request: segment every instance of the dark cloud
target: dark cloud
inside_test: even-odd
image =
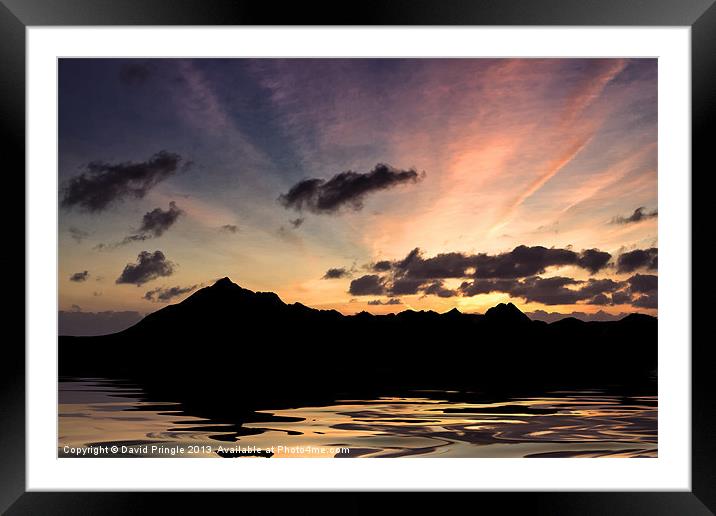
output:
[[[143,299],[154,302],[167,302],[174,298],[194,291],[200,285],[191,285],[193,286],[182,287],[178,286],[166,288],[164,287],[158,287],[145,293]]]
[[[389,289],[389,293],[394,296],[417,294],[425,282],[424,280],[403,277],[393,281]]]
[[[365,265],[364,269],[377,273],[363,276],[351,282],[349,292],[354,295],[389,295],[395,297],[422,294],[447,298],[457,296],[467,297],[491,293],[501,293],[530,302],[552,305],[586,304],[607,306],[628,304],[632,302],[634,293],[649,292],[655,285],[656,276],[636,275],[627,282],[606,278],[585,280],[562,276],[546,277],[541,276],[549,267],[573,266],[595,273],[608,267],[612,257],[610,253],[590,248],[577,253],[569,248],[548,248],[540,246],[529,247],[522,245],[510,251],[493,255],[483,253],[471,254],[456,252],[442,253],[432,257],[425,257],[419,248],[412,249],[403,259],[394,261],[382,260]],[[447,279],[464,279],[459,288],[453,290],[444,286]],[[656,264],[656,248],[641,252]],[[619,256],[622,262],[633,263],[633,252]],[[641,306],[647,305],[645,299]]]
[[[468,297],[495,292],[509,293],[519,283],[515,280],[507,279],[494,279],[490,280],[481,279],[470,282],[463,282],[458,290],[464,296]]]
[[[636,274],[628,279],[627,281],[630,286],[631,292],[640,293],[648,293],[657,290],[658,284],[658,277],[655,275],[648,275]]]
[[[395,262],[395,267],[401,271],[405,271],[410,265],[418,261],[422,261],[421,252],[420,248],[415,248],[410,251],[406,257],[402,260]]]
[[[633,306],[638,307],[652,309],[658,308],[658,296],[657,292],[653,292],[648,294],[642,295],[638,298],[632,302]]]
[[[98,212],[102,211],[114,203],[128,197],[141,198],[155,185],[176,173],[183,159],[177,154],[164,151],[160,151],[145,162],[127,162],[112,164],[100,161],[91,162],[86,167],[86,171],[68,181],[63,188],[63,197],[60,205],[66,208],[76,207],[89,212]]]
[[[645,207],[638,207],[630,216],[626,217],[621,216],[617,216],[612,219],[612,224],[625,224],[634,223],[653,218],[656,218],[658,215],[657,209],[651,212],[645,212]]]
[[[604,294],[601,294],[601,293],[586,301],[586,304],[597,305],[603,306],[606,305],[610,305],[611,303],[611,297],[609,297]]]
[[[391,261],[386,260],[382,260],[369,265],[368,268],[373,271],[378,272],[385,272],[389,271],[392,267]]]
[[[471,296],[493,292],[506,293],[513,297],[519,297],[528,302],[536,302],[548,305],[574,304],[583,300],[588,304],[611,304],[610,298],[606,294],[624,287],[625,284],[608,279],[582,281],[566,277],[557,276],[548,278],[532,277],[521,280],[515,279],[477,279],[471,282],[464,282],[459,289],[460,293],[465,296]]]
[[[321,279],[337,279],[351,276],[350,275],[350,272],[344,268],[329,268]]]
[[[657,270],[658,266],[658,248],[650,248],[643,250],[639,249],[621,254],[618,258],[617,263],[617,272],[624,273],[632,272],[638,269]]]
[[[613,305],[630,304],[632,300],[631,292],[625,291],[619,291],[611,294],[612,303]]]
[[[427,279],[450,278],[459,278],[468,276],[466,270],[471,267],[475,267],[477,260],[487,255],[467,255],[455,252],[440,254],[431,258],[424,258],[420,249],[415,247],[403,260],[395,262],[393,265],[397,272],[407,277]]]
[[[305,220],[305,218],[298,218],[290,220],[289,221],[289,222],[294,229],[296,229],[302,225]]]
[[[384,301],[377,299],[369,301],[368,302],[367,304],[376,306],[379,305],[398,305],[402,304],[401,300],[400,300],[396,298],[391,298],[385,301]]]
[[[70,235],[77,243],[81,243],[83,240],[89,236],[89,233],[85,231],[75,227],[69,227],[68,231]]]
[[[601,295],[619,290],[625,286],[623,282],[619,282],[609,279],[590,279],[582,285],[579,291],[586,297]]]
[[[547,278],[535,277],[526,279],[516,283],[509,294],[515,297],[520,297],[529,302],[537,302],[548,305],[575,304],[577,301],[585,299],[585,294],[581,293],[578,289],[571,289],[566,287],[579,284],[580,282],[571,278],[563,277],[553,277]]]
[[[231,233],[235,233],[239,230],[237,225],[229,224],[225,224],[220,227],[219,230],[223,232]]]
[[[318,214],[333,213],[344,207],[355,210],[362,210],[364,197],[369,193],[387,189],[402,183],[417,182],[420,176],[415,169],[405,170],[397,169],[385,164],[378,164],[374,169],[366,173],[359,173],[351,171],[342,172],[327,180],[317,178],[305,179],[296,184],[287,193],[280,195],[279,200],[284,207],[300,211],[305,210]]]
[[[152,71],[148,65],[140,63],[125,63],[120,66],[119,77],[120,82],[128,86],[139,85],[143,84],[151,77]]]
[[[578,258],[577,263],[578,266],[587,270],[593,275],[605,267],[611,258],[610,252],[609,253],[595,249],[589,249],[581,252]]]
[[[184,211],[177,207],[176,202],[172,201],[169,204],[169,209],[165,211],[160,208],[156,208],[143,216],[142,223],[139,229],[139,234],[146,234],[155,237],[159,237],[173,225],[184,212]]]
[[[492,255],[482,253],[473,255],[456,252],[438,254],[434,257],[424,258],[419,248],[414,249],[402,260],[393,263],[393,267],[399,275],[416,278],[430,279],[474,277],[483,279],[528,277],[544,273],[548,267],[570,265],[580,267],[594,273],[604,268],[611,257],[609,253],[591,249],[577,253],[569,249],[547,248],[540,246],[529,247],[521,245],[508,252]]]
[[[426,295],[433,295],[444,298],[454,297],[458,294],[456,290],[449,289],[445,287],[442,281],[436,280],[422,288],[422,292]]]
[[[160,208],[156,208],[143,216],[142,222],[140,227],[136,233],[125,237],[121,241],[107,244],[103,243],[98,244],[93,248],[96,250],[110,250],[134,242],[139,242],[147,240],[151,238],[158,238],[174,224],[180,216],[184,214],[184,211],[177,207],[175,202],[171,201],[169,205],[169,209],[165,211]]]
[[[115,249],[118,247],[134,242],[139,242],[147,240],[152,236],[145,234],[133,234],[135,235],[130,235],[118,242],[106,244],[102,243],[97,244],[93,249],[100,250],[106,250]]]
[[[81,272],[77,272],[71,275],[69,279],[74,282],[83,282],[87,280],[89,276],[89,271],[85,270]]]
[[[83,336],[91,336],[111,334],[121,331],[139,322],[142,318],[141,313],[134,311],[115,311],[93,312],[83,312],[79,310],[58,311],[58,329],[59,335]]]
[[[605,266],[611,255],[593,249],[577,253],[569,249],[547,248],[540,246],[529,247],[521,245],[509,252],[493,256],[483,255],[477,255],[475,262],[476,271],[474,275],[477,278],[521,278],[543,273],[548,267],[572,265],[584,268],[594,273]]]
[[[119,277],[114,281],[118,284],[133,284],[139,286],[158,277],[163,277],[173,275],[175,264],[167,259],[161,251],[158,250],[153,253],[146,251],[139,252],[136,264],[127,264]]]
[[[353,295],[361,296],[364,295],[381,295],[385,294],[385,288],[384,281],[379,275],[365,275],[351,281],[348,292]]]

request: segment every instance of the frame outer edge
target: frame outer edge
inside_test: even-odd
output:
[[[57,2],[52,9],[49,2],[35,0],[5,1],[0,4],[0,32],[2,39],[0,52],[0,135],[15,170],[24,170],[25,102],[25,24],[62,25],[71,20],[74,24],[115,24],[119,21],[128,24],[174,24],[187,19],[190,9],[168,8],[166,2],[154,2],[151,8],[138,9],[130,16],[132,1],[116,2],[111,9],[94,8],[84,16],[72,8],[87,2]],[[709,157],[709,129],[716,129],[716,3],[712,0],[692,0],[679,16],[673,16],[674,1],[660,16],[664,25],[692,25],[692,152],[693,170],[704,168]],[[4,510],[25,491],[25,359],[23,338],[5,346],[3,373],[0,377],[0,417],[2,421],[14,421],[12,425],[3,425],[3,438],[0,442],[0,479],[0,510]],[[707,397],[715,388],[706,343],[693,343],[692,442],[694,452],[692,458],[692,491],[704,506],[713,509],[716,505],[716,442],[713,438],[714,410],[712,401]],[[588,24],[645,25],[654,24],[654,16],[648,15],[636,20],[630,8],[622,23],[615,22],[613,7]],[[500,13],[490,8],[484,18],[485,24],[513,24],[530,13],[516,14],[508,8]],[[371,18],[383,18],[390,21],[405,14],[409,5],[398,2],[390,9],[368,9]],[[205,16],[218,19],[230,9],[232,15],[225,23],[237,23],[241,17],[236,3],[229,9],[230,4],[220,1],[218,9],[209,11]],[[693,221],[708,220],[709,203],[693,202]],[[533,16],[531,25],[541,25],[542,21],[566,25],[565,16]],[[427,2],[419,2],[416,18],[423,19],[431,14],[426,8]],[[704,308],[694,303],[694,320],[709,316]],[[246,21],[256,23],[252,18],[264,18],[260,11],[250,11]],[[470,8],[462,2],[451,2],[450,11]],[[701,269],[703,260],[693,252],[693,266]],[[459,24],[473,23],[476,13],[472,12]],[[661,6],[652,1],[650,10],[658,11]],[[406,15],[403,24],[415,24],[417,20],[412,21]],[[25,193],[24,181],[16,191]],[[36,496],[21,496],[23,503]],[[572,24],[579,24],[577,17],[572,16]],[[519,2],[508,2],[514,9]],[[646,7],[640,2],[636,2],[641,10]],[[195,3],[190,1],[183,5],[189,7]],[[99,4],[106,7],[106,2],[99,0]],[[436,22],[446,16],[436,16]],[[629,4],[623,3],[625,12]]]
[[[0,511],[4,510],[25,491],[25,342],[24,329],[25,289],[25,225],[18,222],[19,211],[16,204],[9,202],[9,198],[24,199],[25,193],[25,26],[4,4],[0,3],[0,33],[2,41],[0,45],[0,141],[2,145],[4,158],[9,158],[3,169],[4,180],[9,183],[3,189],[13,193],[0,204],[5,212],[4,221],[16,221],[6,225],[5,229],[15,234],[6,240],[8,249],[12,246],[14,256],[4,253],[0,256],[0,263],[15,270],[5,288],[14,295],[11,304],[13,311],[24,311],[12,319],[3,317],[7,331],[3,340],[0,377],[0,421],[3,425],[0,440]],[[21,331],[16,331],[23,320]]]
[[[713,136],[716,132],[716,2],[712,4],[692,26],[692,171],[692,276],[698,279],[701,273],[707,273],[708,247],[714,243],[712,206],[714,201],[706,198],[704,186],[707,174],[713,176]],[[710,303],[697,301],[695,294],[704,290],[700,283],[692,281],[692,492],[712,511],[716,513],[716,442],[714,431],[716,423],[716,411],[712,396],[716,389],[713,369],[714,363],[713,340],[695,337],[695,321],[701,328],[712,317]],[[698,190],[693,187],[698,176],[701,186]],[[712,227],[697,227],[704,222]],[[695,240],[693,235],[701,235]]]
[[[250,0],[126,0],[2,0],[25,25],[298,25],[447,25],[607,25],[616,26],[633,25],[690,26],[712,4],[713,0],[430,0],[367,0],[349,7],[326,0],[286,3],[279,9],[274,3]]]

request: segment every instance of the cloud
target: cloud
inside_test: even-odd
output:
[[[337,279],[351,276],[350,275],[350,272],[344,268],[329,268],[321,279]]]
[[[193,286],[182,287],[178,286],[166,288],[164,287],[158,287],[145,293],[143,299],[154,302],[167,302],[174,298],[193,291],[200,285],[191,285]]]
[[[577,265],[593,274],[604,268],[611,258],[611,254],[595,249],[583,250],[578,259]]]
[[[455,290],[445,288],[442,281],[437,280],[422,288],[422,292],[426,295],[434,295],[439,297],[446,298],[453,297],[457,295],[457,291]]]
[[[91,336],[111,334],[121,331],[135,324],[141,320],[142,316],[139,312],[133,311],[114,311],[92,312],[83,312],[79,310],[58,311],[58,329],[59,335],[85,336]]]
[[[648,293],[657,290],[658,284],[658,277],[655,275],[648,275],[636,274],[628,279],[627,281],[630,286],[631,292],[640,293]]]
[[[418,292],[425,282],[423,279],[404,278],[395,279],[390,286],[389,291],[392,296],[408,295],[412,295]]]
[[[139,286],[154,279],[161,277],[169,276],[173,274],[175,265],[173,262],[166,260],[165,255],[159,249],[153,253],[146,251],[139,252],[136,264],[127,264],[119,277],[114,281],[118,284],[133,284]]]
[[[648,294],[642,295],[640,297],[633,301],[633,306],[638,307],[652,309],[658,308],[658,296],[657,292],[653,292]]]
[[[353,295],[361,296],[364,295],[381,295],[385,294],[385,287],[383,281],[384,281],[379,275],[365,275],[351,281],[348,292]]]
[[[467,255],[455,252],[439,254],[431,258],[424,258],[422,252],[419,248],[415,248],[402,260],[393,263],[393,268],[397,274],[409,277],[426,279],[443,278],[458,278],[468,276],[467,269],[476,267],[476,262],[487,255]]]
[[[125,63],[121,65],[119,72],[119,79],[121,83],[130,86],[144,84],[150,78],[152,71],[148,65],[140,63]]]
[[[614,217],[611,222],[613,224],[624,224],[635,223],[654,218],[658,217],[658,211],[656,210],[649,212],[644,213],[645,207],[638,207],[631,215],[627,217],[619,216]]]
[[[611,297],[609,297],[604,294],[600,293],[589,300],[588,299],[587,304],[604,306],[602,305],[610,305],[611,303]]]
[[[395,298],[389,298],[388,300],[384,301],[378,299],[372,300],[367,302],[368,305],[376,306],[381,305],[398,305],[402,304],[402,300]]]
[[[289,220],[289,222],[294,229],[296,229],[302,225],[305,220],[305,218],[299,218],[301,217],[292,220]]]
[[[586,297],[601,295],[608,293],[614,292],[621,289],[625,286],[623,282],[620,282],[609,279],[589,279],[578,291]]]
[[[572,265],[586,269],[593,273],[597,272],[604,267],[611,257],[609,253],[599,251],[595,249],[587,250],[577,253],[569,249],[547,248],[540,246],[529,247],[521,245],[509,252],[494,256],[478,255],[475,261],[476,272],[474,277],[481,278],[514,278],[525,277],[543,273],[550,267]]]
[[[638,274],[626,281],[607,278],[590,278],[585,280],[562,276],[542,277],[549,267],[573,266],[584,269],[591,273],[607,268],[612,257],[610,253],[593,248],[577,252],[567,248],[529,247],[522,245],[507,252],[490,255],[484,253],[472,254],[457,252],[443,253],[427,258],[419,248],[414,248],[403,259],[378,261],[365,265],[364,269],[375,272],[351,281],[349,292],[355,296],[386,295],[395,297],[421,294],[448,298],[458,296],[469,297],[492,293],[501,293],[530,302],[552,305],[581,304],[611,306],[632,303],[635,294],[656,291],[656,276]],[[655,264],[657,248],[620,255],[621,267],[632,266],[641,259],[642,266],[649,266],[652,260]],[[449,279],[465,279],[457,289],[447,288],[444,282]],[[652,307],[655,303],[645,299],[637,306]],[[347,269],[334,269],[334,277],[343,277],[338,273]],[[639,253],[645,253],[648,259],[640,258]]]
[[[575,304],[583,301],[587,304],[599,304],[604,305],[611,304],[611,300],[606,294],[617,291],[625,286],[623,282],[618,282],[608,279],[582,281],[566,277],[557,276],[548,278],[536,277],[525,278],[521,280],[513,279],[477,279],[472,282],[464,282],[458,289],[463,296],[472,296],[495,292],[506,293],[513,297],[523,298],[528,302],[536,302],[548,305],[564,305]]]
[[[632,272],[638,269],[656,270],[658,267],[658,248],[650,248],[643,250],[639,249],[621,254],[618,258],[617,263],[617,271],[621,273]]]
[[[284,207],[300,211],[306,210],[318,214],[334,213],[344,206],[356,211],[362,209],[364,197],[369,193],[387,189],[402,183],[416,183],[420,176],[415,169],[405,170],[397,169],[385,164],[378,164],[374,169],[366,173],[359,173],[351,171],[342,172],[327,180],[317,178],[305,179],[293,186],[287,193],[280,195],[279,201]]]
[[[496,279],[488,280],[482,279],[469,282],[463,282],[458,289],[461,295],[470,297],[482,294],[486,294],[494,292],[510,293],[517,283],[515,280],[509,279]]]
[[[139,234],[148,234],[154,237],[159,237],[173,225],[184,212],[184,211],[177,207],[176,202],[172,201],[169,204],[169,209],[165,211],[160,208],[156,208],[143,216],[142,223],[139,229]]]
[[[141,198],[158,183],[175,174],[181,165],[182,158],[177,154],[164,151],[160,151],[144,162],[126,162],[111,164],[101,161],[90,162],[86,167],[86,171],[68,181],[63,188],[62,207],[67,208],[75,207],[88,212],[101,212],[113,204],[128,197]],[[190,166],[187,162],[184,167]]]
[[[231,233],[235,233],[239,230],[237,225],[230,224],[226,224],[221,226],[219,229],[222,232]]]
[[[371,264],[367,267],[371,270],[375,272],[384,272],[389,271],[392,267],[391,262],[387,260],[383,260]]]
[[[89,276],[89,272],[87,270],[83,270],[85,271],[73,273],[70,277],[70,281],[77,282],[83,282],[87,280]]]
[[[69,227],[68,231],[70,235],[79,245],[85,238],[89,237],[89,233],[85,231],[75,227]]]
[[[585,299],[585,294],[581,293],[578,289],[571,289],[566,287],[579,284],[580,282],[571,278],[563,277],[556,277],[544,278],[538,277],[530,278],[517,282],[508,293],[513,296],[523,298],[529,302],[538,302],[547,305],[556,305],[575,304],[577,301]]]
[[[511,251],[494,255],[482,254],[466,254],[458,252],[443,253],[429,258],[424,258],[420,249],[416,247],[402,260],[391,263],[397,275],[416,278],[432,279],[473,277],[478,278],[522,278],[544,273],[547,268],[571,265],[583,268],[594,274],[606,266],[611,257],[609,253],[593,249],[586,250],[578,253],[569,249],[547,248],[540,246],[528,247],[520,244]]]
[[[113,249],[133,242],[144,241],[153,238],[158,238],[174,224],[180,216],[184,214],[184,211],[177,207],[175,202],[171,201],[169,205],[169,209],[165,211],[160,208],[156,208],[143,216],[141,225],[137,233],[124,237],[121,241],[109,244],[99,243],[93,249],[100,250]]]
[[[632,296],[630,292],[626,291],[619,291],[611,294],[612,304],[613,305],[630,304],[632,301]]]

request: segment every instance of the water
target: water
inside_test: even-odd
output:
[[[536,457],[657,457],[657,396],[622,397],[594,391],[555,392],[542,396],[480,401],[478,396],[450,391],[412,391],[409,396],[338,400],[330,406],[308,406],[277,410],[260,410],[248,421],[212,421],[184,412],[179,402],[148,400],[141,387],[127,382],[102,379],[66,379],[59,382],[59,456],[124,456],[257,457]]]

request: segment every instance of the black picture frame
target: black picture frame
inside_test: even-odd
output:
[[[399,0],[363,3],[355,6],[334,2],[289,3],[279,6],[271,2],[229,0],[0,0],[0,136],[4,149],[6,192],[15,192],[14,198],[24,199],[25,142],[25,29],[32,26],[95,25],[518,25],[691,26],[692,115],[692,192],[704,194],[704,189],[693,188],[699,173],[705,176],[714,167],[709,160],[716,117],[716,0],[419,0]],[[128,514],[156,512],[157,503],[162,507],[161,513],[206,512],[207,507],[232,506],[245,513],[275,513],[277,503],[286,504],[293,512],[372,513],[374,508],[404,510],[403,503],[376,493],[323,494],[319,493],[294,493],[288,500],[264,493],[113,493],[25,492],[25,350],[24,326],[19,335],[4,339],[0,399],[0,508],[10,515],[31,514]],[[466,503],[469,508],[499,505],[501,511],[546,514],[713,514],[716,510],[716,440],[713,428],[716,404],[709,398],[715,387],[709,340],[692,338],[691,346],[692,360],[692,488],[691,492],[472,493],[469,500],[457,500],[451,495],[450,506]],[[709,219],[709,203],[692,200],[692,234],[711,236],[692,241],[692,270],[704,269],[707,253],[697,254],[696,249],[713,244],[713,230],[696,233],[697,222]],[[5,288],[24,293],[17,270],[24,261],[6,250],[1,263],[15,271]],[[420,493],[418,502],[423,510],[445,510],[444,502]],[[707,307],[694,301],[683,300],[692,304],[692,322],[708,321]],[[25,230],[15,223],[14,253],[18,253]],[[2,206],[14,212],[6,214],[6,221],[17,220],[18,207],[10,208],[9,194]],[[25,308],[15,296],[15,307]]]

